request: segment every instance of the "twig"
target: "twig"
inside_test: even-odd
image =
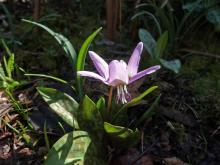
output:
[[[199,51],[190,49],[182,49],[179,51],[188,52],[193,54],[197,54],[201,55],[215,58],[220,59],[220,55],[210,53],[206,52]]]
[[[220,127],[219,125],[215,131],[213,131],[213,133],[211,135],[212,138],[220,129]]]
[[[128,165],[135,165],[136,162],[148,152],[152,149],[154,145],[158,143],[159,139],[156,139],[154,143],[152,144],[143,152],[133,161],[132,160],[131,164]]]

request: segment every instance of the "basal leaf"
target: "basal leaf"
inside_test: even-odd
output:
[[[123,106],[122,107],[114,116],[112,121],[115,121],[121,113],[122,113],[129,107],[139,102],[147,95],[159,87],[156,86],[153,86],[151,87],[135,98],[134,98],[129,102]]]
[[[196,0],[194,1],[185,3],[187,4],[182,5],[182,9],[187,11],[188,12],[194,12],[192,11],[199,12],[200,12],[204,9],[205,5],[204,7],[203,3],[200,3],[204,0]]]
[[[155,100],[148,110],[143,114],[137,122],[137,126],[139,124],[146,119],[147,119],[153,116],[153,115],[157,112],[153,111],[158,104],[158,103],[160,99],[160,95],[161,96],[160,94]]]
[[[44,163],[44,165],[71,165],[75,164],[80,165],[84,165],[84,162],[87,151],[89,146],[91,142],[91,140],[89,137],[87,132],[81,131],[74,131],[66,134],[57,141],[53,146],[49,152],[46,159]]]
[[[113,139],[113,143],[118,144],[120,144],[122,148],[126,147],[128,148],[136,144],[138,141],[140,137],[140,133],[137,129],[134,131],[128,128],[120,126],[109,124],[111,123],[105,122],[104,123],[104,127],[105,131],[109,137],[110,137],[112,141]]]
[[[99,32],[102,30],[102,27],[101,27],[94,32],[86,39],[81,47],[78,55],[76,67],[76,71],[79,71],[84,70],[86,56],[88,51],[88,49],[91,43]],[[79,76],[77,76],[78,91],[81,99],[83,95],[82,92],[82,84],[83,86],[81,79],[81,77]]]
[[[151,56],[152,57],[156,56],[155,55],[154,53],[155,51],[156,46],[156,42],[155,40],[149,32],[145,29],[139,29],[139,37],[142,42],[143,42],[144,46],[147,51]]]
[[[163,33],[158,40],[156,45],[155,54],[157,58],[157,59],[161,57],[164,52],[165,48],[166,49],[168,42],[168,31],[167,31]]]
[[[207,20],[214,25],[216,30],[220,31],[219,28],[220,30],[219,26],[220,28],[220,8],[216,8],[209,10],[207,14]]]
[[[108,113],[106,112],[108,112],[105,104],[105,100],[104,97],[100,97],[96,104],[96,106],[102,116],[103,120],[107,119],[107,117]]]
[[[86,130],[90,133],[91,132],[101,133],[101,134],[103,133],[98,131],[101,131],[103,127],[102,128],[102,123],[103,123],[101,115],[99,111],[96,107],[96,104],[87,96],[85,96],[81,104],[80,103],[79,114],[79,118],[80,128],[82,128]]]
[[[44,100],[46,102],[47,102],[51,109],[59,116],[68,124],[74,128],[77,129],[79,129],[78,122],[76,118],[76,114],[78,109],[78,103],[70,96],[62,92],[55,89],[51,88],[38,87],[37,89],[40,94]]]
[[[131,101],[124,105],[128,107],[133,105],[137,103],[142,100],[142,99],[153,91],[159,87],[157,86],[153,86],[151,87],[143,92],[143,93],[138,96],[137,97],[132,99]]]
[[[164,67],[173,71],[176,73],[179,73],[179,71],[181,67],[181,63],[179,59],[176,59],[168,61],[163,59],[160,59],[160,62]]]

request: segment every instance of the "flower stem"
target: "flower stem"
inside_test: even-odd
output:
[[[108,105],[107,109],[110,115],[111,110],[112,98],[113,91],[113,87],[111,86],[109,91],[108,100]]]

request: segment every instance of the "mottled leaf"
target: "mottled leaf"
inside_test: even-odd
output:
[[[103,129],[102,122],[103,122],[102,119],[101,115],[99,111],[96,107],[96,104],[87,96],[85,96],[81,104],[80,105],[78,119],[79,119],[80,127],[87,130],[90,134],[91,131],[92,133],[95,132],[98,134],[102,134],[101,130]]]
[[[80,165],[84,165],[84,161],[86,153],[91,142],[91,140],[88,135],[87,132],[81,131],[74,131],[66,134],[57,141],[53,146],[49,152],[46,159],[44,163],[46,165],[71,165],[75,164]]]
[[[38,87],[37,89],[40,94],[43,98],[48,104],[53,111],[59,116],[68,124],[76,129],[78,129],[79,128],[78,123],[76,117],[76,113],[78,109],[78,103],[70,96],[62,92],[55,89],[51,88]]]
[[[173,71],[176,73],[179,73],[179,71],[181,67],[181,63],[179,59],[176,59],[168,61],[163,59],[160,59],[160,62],[164,67]]]
[[[155,40],[149,32],[145,29],[139,29],[139,37],[142,42],[143,42],[144,46],[147,51],[151,56],[152,57],[156,56],[155,55],[154,53],[155,51],[156,46],[156,42]]]
[[[140,137],[140,133],[137,129],[134,131],[128,128],[121,126],[113,125],[107,122],[104,122],[104,127],[105,131],[107,134],[115,144],[120,144],[120,147],[123,148],[125,147],[128,148],[134,145],[139,141]]]

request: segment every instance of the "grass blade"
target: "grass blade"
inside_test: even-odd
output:
[[[74,48],[68,39],[62,35],[53,31],[49,28],[44,25],[41,24],[36,22],[23,19],[22,20],[22,21],[33,24],[39,27],[40,27],[45,30],[55,38],[62,47],[70,61],[73,66],[75,65],[76,59],[76,53]]]
[[[53,76],[41,74],[23,74],[26,76],[40,77],[51,79],[62,83],[67,84],[68,82],[64,80]]]

